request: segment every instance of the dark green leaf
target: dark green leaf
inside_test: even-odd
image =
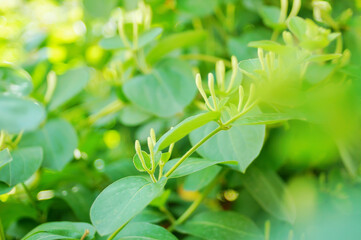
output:
[[[89,212],[91,206],[95,198],[95,194],[89,189],[84,186],[80,184],[75,184],[77,185],[71,185],[62,187],[57,191],[56,196],[64,200],[71,208],[75,214],[77,218],[81,221],[89,222],[90,221]]]
[[[285,221],[294,222],[296,216],[295,207],[293,201],[282,180],[276,173],[271,170],[267,169],[260,169],[254,166],[247,170],[245,174],[242,176],[241,180],[247,190],[251,195],[263,208],[265,210],[277,218]]]
[[[252,221],[246,217],[238,213],[234,212],[229,212],[225,211],[223,212],[204,212],[197,215],[183,225],[179,226],[177,230],[203,239],[212,240],[233,240],[237,239],[248,240],[264,240],[262,233]]]

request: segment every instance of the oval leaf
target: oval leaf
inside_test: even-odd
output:
[[[211,121],[218,119],[220,117],[220,113],[211,111],[211,112],[202,113],[191,117],[187,118],[178,124],[173,128],[163,135],[157,142],[154,148],[154,152],[160,151],[167,147],[171,144],[176,142],[184,137],[194,130],[206,124]]]
[[[218,174],[221,170],[222,168],[219,166],[215,165],[210,167],[209,167],[199,171],[186,177],[184,183],[184,189],[190,191],[197,191],[208,185]]]
[[[6,149],[1,150],[0,153],[0,169],[4,166],[12,161],[13,159],[9,151],[10,150],[6,148]]]
[[[47,122],[45,126],[42,129],[24,134],[20,143],[20,146],[26,147],[29,146],[42,146],[44,153],[44,157],[43,166],[47,168],[58,170],[63,169],[66,164],[73,159],[73,153],[77,146],[77,136],[75,131],[72,125],[66,121],[61,119],[54,119]]]
[[[150,239],[173,240],[177,240],[177,238],[167,230],[165,228],[152,224],[144,222],[135,222],[127,225],[121,232],[116,235],[115,239],[121,240],[130,239],[147,239],[152,240]]]
[[[149,180],[143,177],[137,177],[131,176],[118,180],[110,185],[101,192],[92,205],[90,212],[91,221],[101,235],[110,234],[129,221],[140,212],[156,197],[160,194],[163,189],[166,180],[164,179],[157,183],[153,183]]]
[[[268,212],[277,218],[285,221],[294,222],[296,216],[295,207],[293,201],[282,180],[276,173],[271,170],[267,169],[260,169],[254,166],[248,169],[245,175],[243,175],[241,179],[245,187],[252,197],[262,206],[264,210]]]
[[[81,67],[83,68],[78,68],[69,70],[65,74],[58,76],[55,89],[52,97],[49,103],[48,108],[49,110],[53,110],[65,103],[81,91],[87,84],[90,78],[90,69],[86,67]]]
[[[23,182],[30,178],[41,165],[43,158],[43,152],[41,147],[30,147],[28,148],[23,148],[16,150],[11,153],[13,160],[9,163],[1,168],[0,173],[0,180],[6,183],[10,186],[14,186],[19,183]]]
[[[28,233],[22,240],[26,240],[53,239],[81,239],[87,229],[89,232],[83,240],[89,240],[93,239],[95,234],[95,230],[93,226],[87,223],[77,222],[48,222],[50,223],[45,223],[38,226]]]
[[[206,31],[193,30],[192,31],[188,31],[171,35],[161,40],[151,49],[146,58],[146,61],[151,64],[153,64],[170,52],[176,49],[194,45],[195,44],[200,42],[206,38]]]
[[[143,110],[161,117],[170,117],[182,111],[184,107],[188,105],[193,99],[196,93],[196,89],[191,68],[186,62],[174,59],[168,59],[158,63],[150,74],[138,76],[130,80],[123,85],[124,92],[130,101]]]
[[[236,239],[249,240],[264,240],[262,233],[252,221],[246,217],[236,212],[225,211],[223,212],[204,212],[197,215],[183,225],[177,227],[177,230],[203,239],[212,240],[232,240]]]
[[[30,94],[33,88],[32,81],[30,76],[25,70],[18,68],[11,67],[11,65],[7,66],[0,66],[0,93],[7,94],[11,94],[21,96],[26,96]]]
[[[36,129],[45,118],[45,111],[43,107],[34,101],[14,96],[8,96],[0,95],[0,129],[5,130],[10,133],[18,133],[23,130],[28,131]]]
[[[216,159],[220,161],[236,161],[239,163],[234,167],[243,172],[244,172],[252,161],[257,157],[261,150],[263,145],[265,133],[265,125],[248,125],[246,126],[233,126],[231,129],[224,131],[218,133],[202,145],[197,151],[202,156],[209,159]],[[217,124],[212,122],[194,131],[190,135],[190,140],[193,146],[194,145],[216,128]]]

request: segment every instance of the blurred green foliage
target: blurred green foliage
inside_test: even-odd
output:
[[[359,239],[361,216],[361,130],[360,126],[361,108],[361,0],[327,1],[293,0],[0,0],[0,239],[213,239],[320,240]],[[209,73],[215,74],[215,84],[211,75],[207,89],[200,79]],[[220,132],[197,147],[198,142],[218,128]],[[151,152],[141,151],[135,156],[134,145],[137,139],[136,150],[149,148]],[[184,157],[184,163],[174,169]]]

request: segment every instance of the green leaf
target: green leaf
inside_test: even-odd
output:
[[[216,159],[219,161],[237,161],[238,163],[235,168],[243,172],[244,172],[254,159],[257,157],[261,150],[263,145],[265,133],[265,125],[251,125],[249,126],[234,126],[228,130],[220,132],[204,143],[197,151],[202,156],[209,159]],[[216,128],[217,124],[212,122],[194,131],[190,135],[190,140],[193,146],[194,145]]]
[[[146,208],[133,218],[131,222],[141,222],[156,223],[160,222],[166,219],[166,215],[163,213],[159,211],[157,211],[151,208]]]
[[[238,65],[238,66],[242,73],[244,73],[246,75],[251,76],[249,75],[253,76],[255,71],[261,69],[261,64],[258,58],[253,58],[255,59],[251,59],[240,61]]]
[[[188,31],[171,35],[159,41],[149,52],[146,58],[147,63],[153,64],[158,61],[166,55],[172,51],[179,48],[183,48],[194,45],[202,41],[206,38],[206,32],[197,30],[191,30],[193,31]]]
[[[170,117],[182,111],[184,107],[188,105],[193,99],[196,93],[196,89],[192,72],[190,66],[184,61],[173,59],[168,59],[158,63],[150,74],[138,76],[130,80],[123,85],[123,89],[125,94],[132,103],[143,110],[161,117]]]
[[[8,96],[0,95],[0,129],[5,130],[10,133],[18,133],[23,130],[28,131],[36,129],[45,118],[45,111],[43,107],[36,102],[31,100],[18,97],[14,96]]]
[[[14,187],[11,187],[7,184],[3,182],[0,182],[0,195],[10,192],[13,188]]]
[[[246,59],[255,58],[257,57],[257,49],[248,46],[248,43],[265,39],[270,39],[272,34],[272,32],[268,29],[257,27],[257,28],[246,31],[239,36],[237,37],[230,37],[227,43],[227,46],[230,53],[231,54],[236,56],[238,60],[242,60]]]
[[[0,170],[6,165],[10,163],[13,159],[10,153],[8,148],[1,150],[0,153]]]
[[[131,176],[118,180],[110,185],[101,192],[92,205],[90,212],[91,221],[101,235],[109,234],[113,232],[123,225],[130,221],[135,216],[143,210],[153,199],[159,195],[163,188],[166,180],[162,179],[160,182],[154,183],[143,177]]]
[[[115,0],[100,1],[96,0],[87,0],[83,2],[84,6],[84,11],[87,15],[87,17],[97,18],[108,19],[112,11],[117,5],[117,1]]]
[[[20,146],[24,147],[31,146],[42,146],[44,153],[43,167],[52,169],[57,170],[62,170],[67,163],[73,159],[73,153],[77,146],[77,142],[78,142],[76,133],[72,125],[66,121],[61,119],[52,119],[46,123],[46,124],[42,129],[31,132],[24,134],[20,143]]]
[[[250,114],[240,118],[240,119],[236,120],[233,125],[246,125],[267,124],[272,124],[276,123],[290,120],[295,119],[300,119],[304,120],[304,119],[300,114],[284,113],[260,113],[258,114]]]
[[[165,189],[167,190],[163,190],[163,191],[160,195],[153,199],[151,203],[150,202],[150,206],[155,207],[161,208],[166,206],[165,205],[171,193],[171,190],[169,189]]]
[[[112,36],[114,37],[105,38],[101,39],[99,43],[99,44],[103,49],[108,50],[121,49],[126,48],[126,47],[123,42],[119,36]]]
[[[19,68],[16,68],[10,65],[3,65],[3,63],[1,67],[0,65],[0,94],[10,94],[20,96],[26,96],[30,94],[32,90],[33,87],[31,78],[29,74],[24,70]]]
[[[129,223],[121,232],[116,235],[115,239],[120,240],[130,239],[137,240],[143,239],[156,240],[177,240],[177,238],[172,234],[164,228],[153,224],[142,222],[136,222],[132,223]]]
[[[11,153],[13,160],[8,164],[1,168],[0,173],[0,180],[6,183],[10,186],[15,186],[16,184],[24,182],[32,176],[40,166],[42,162],[43,158],[43,150],[39,147],[31,147],[27,148],[23,148],[16,150]]]
[[[56,87],[54,91],[53,95],[49,103],[48,108],[50,111],[55,109],[62,105],[80,92],[87,84],[90,78],[90,68],[85,67],[78,68],[72,69],[61,75],[57,77]]]
[[[267,51],[271,51],[277,53],[287,53],[288,50],[289,52],[291,48],[288,46],[282,45],[277,42],[269,40],[262,40],[258,41],[254,41],[247,44],[249,45],[247,46],[257,48],[261,48]]]
[[[144,32],[139,36],[138,43],[138,48],[141,48],[152,42],[155,39],[163,32],[163,29],[159,27],[157,27],[148,30]]]
[[[177,9],[178,9],[196,17],[202,17],[213,13],[218,4],[217,0],[198,1],[190,0],[183,0],[178,2],[177,3]]]
[[[169,145],[178,141],[187,135],[194,130],[206,124],[211,121],[218,119],[220,117],[220,113],[211,111],[211,112],[202,113],[185,119],[167,132],[158,140],[154,148],[154,152],[160,151],[169,146]]]
[[[238,213],[234,212],[226,211],[221,212],[204,212],[197,215],[183,225],[177,227],[177,230],[203,239],[212,240],[232,240],[236,239],[249,240],[264,240],[263,236],[261,232],[255,224],[251,220],[244,216]]]
[[[219,166],[215,165],[210,167],[209,167],[199,171],[190,175],[186,176],[184,183],[184,189],[190,191],[197,191],[208,185],[218,174],[222,168]]]
[[[304,61],[315,62],[323,62],[339,58],[343,55],[341,54],[315,54],[310,56]]]
[[[134,48],[132,42],[130,42],[131,47],[135,50],[143,47],[150,43],[155,39],[162,33],[163,29],[159,27],[157,27],[148,30],[144,32],[139,36],[137,48]],[[107,50],[112,50],[126,48],[125,44],[123,42],[119,36],[113,36],[115,37],[106,38],[102,39],[99,43],[101,47]]]
[[[307,26],[307,24],[305,20],[299,17],[293,17],[289,19],[288,23],[288,27],[293,34],[300,40],[302,39],[306,32]]]
[[[168,177],[172,178],[176,178],[185,176],[201,170],[214,165],[224,163],[235,164],[235,162],[234,161],[224,160],[219,159],[215,158],[213,158],[218,160],[212,160],[200,158],[188,158]],[[164,167],[164,171],[166,172],[177,163],[179,159],[171,159]]]
[[[31,219],[36,220],[38,216],[37,213],[36,209],[32,206],[28,204],[24,203],[8,201],[6,202],[0,202],[0,209],[1,223],[5,230],[6,229],[11,225],[21,219]]]
[[[144,172],[145,170],[142,165],[141,161],[138,155],[136,153],[133,158],[133,163],[136,169],[141,172]],[[149,154],[144,151],[142,151],[143,158],[146,166],[149,169],[151,169],[151,160]]]
[[[295,208],[293,201],[282,180],[275,172],[269,169],[260,169],[254,166],[247,170],[246,174],[241,177],[241,180],[247,190],[250,194],[262,207],[266,211],[271,214],[275,217],[281,220],[287,221],[293,223],[295,219],[296,215]]]
[[[265,25],[271,28],[281,30],[285,28],[285,24],[283,23],[279,23],[280,10],[278,7],[272,6],[268,6],[264,5],[260,8],[259,13]]]
[[[70,207],[72,209],[78,220],[86,222],[90,222],[89,211],[91,206],[95,198],[95,194],[92,191],[81,184],[72,184],[59,188],[56,193],[56,196],[64,200]]]
[[[46,240],[57,239],[72,239],[70,240],[80,239],[84,234],[87,229],[89,233],[83,240],[89,240],[93,239],[95,234],[95,230],[93,226],[87,223],[77,222],[59,222],[50,222],[42,224],[38,226],[28,233],[22,240],[37,240],[42,239]]]
[[[127,126],[136,126],[146,121],[152,117],[153,116],[132,105],[127,105],[129,106],[125,106],[121,111],[120,116],[120,120],[122,123],[123,124]]]

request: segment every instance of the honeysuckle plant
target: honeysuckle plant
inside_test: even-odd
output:
[[[242,239],[249,240],[358,239],[360,216],[360,100],[360,7],[357,1],[274,1],[248,0],[114,1],[78,0],[54,2],[50,1],[2,4],[0,10],[4,17],[0,24],[1,41],[0,92],[0,239],[100,239],[225,240]]]

